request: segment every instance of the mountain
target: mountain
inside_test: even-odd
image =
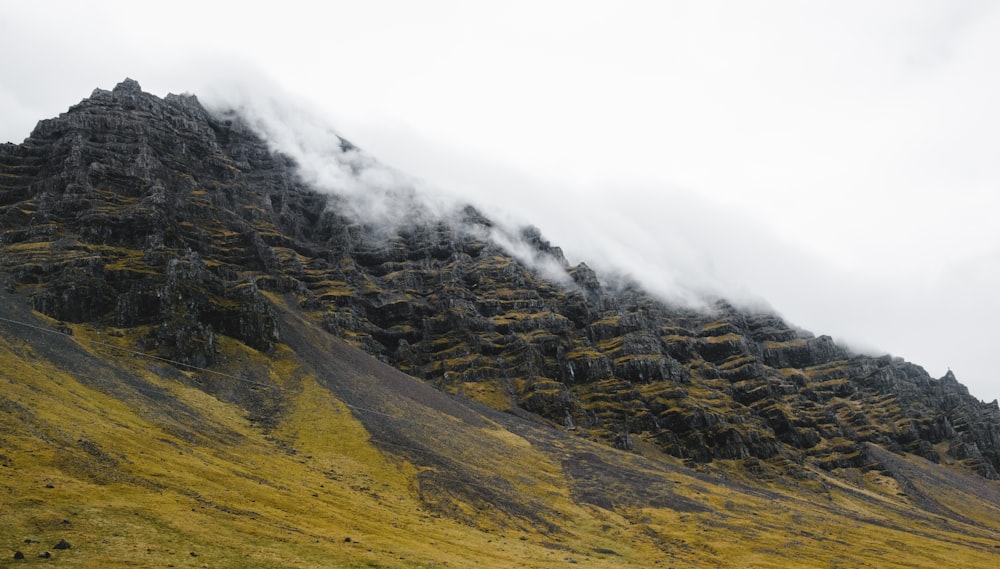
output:
[[[69,566],[555,566],[572,562],[602,566],[988,566],[1000,551],[1000,407],[973,398],[950,372],[939,380],[903,359],[853,354],[825,336],[813,336],[771,314],[717,301],[707,311],[669,305],[629,281],[611,280],[582,264],[572,267],[536,227],[511,228],[468,205],[440,212],[407,187],[371,186],[364,194],[318,192],[293,159],[270,146],[239,111],[209,113],[193,95],[155,97],[127,79],[111,91],[99,90],[58,117],[41,121],[24,143],[0,145],[0,359],[3,363],[0,426],[0,532],[11,555],[22,549],[27,561],[64,538],[73,548],[51,552]],[[374,162],[341,138],[329,158],[362,181]],[[373,202],[408,215],[388,220],[369,216]]]

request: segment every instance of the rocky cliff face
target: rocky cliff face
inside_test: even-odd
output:
[[[952,374],[934,380],[920,367],[898,359],[851,354],[828,338],[799,331],[772,314],[747,312],[722,302],[706,313],[666,305],[634,285],[606,286],[587,265],[572,266],[532,227],[511,236],[548,265],[561,267],[562,279],[547,278],[497,244],[489,235],[504,231],[482,213],[468,207],[448,216],[403,223],[389,231],[358,219],[344,196],[320,194],[302,183],[291,160],[274,152],[236,116],[212,116],[191,96],[154,97],[128,79],[110,91],[99,90],[61,116],[40,122],[24,143],[0,145],[0,276],[7,292],[24,294],[36,310],[59,320],[141,331],[141,349],[197,366],[212,365],[218,333],[265,352],[282,340],[267,294],[293,295],[302,311],[328,330],[408,373],[503,410],[536,416],[629,450],[640,440],[694,463],[718,460],[740,461],[758,475],[804,475],[805,466],[881,468],[867,444],[963,465],[989,479],[1000,479],[1000,407],[976,401]],[[358,152],[344,141],[340,152]]]

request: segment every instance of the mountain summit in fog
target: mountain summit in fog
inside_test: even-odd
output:
[[[8,389],[1,395],[3,459],[11,499],[1,507],[3,536],[54,538],[62,528],[44,521],[68,516],[82,543],[71,550],[78,565],[135,554],[118,533],[102,542],[99,518],[118,524],[120,505],[106,505],[108,490],[122,487],[137,507],[133,543],[150,543],[150,554],[174,538],[208,549],[218,565],[239,566],[245,558],[225,554],[245,545],[252,566],[289,562],[302,546],[305,565],[427,566],[437,555],[458,565],[474,563],[468,549],[490,551],[490,566],[547,566],[572,560],[607,566],[790,564],[938,565],[957,556],[981,565],[1000,541],[1000,407],[972,397],[950,372],[939,379],[901,358],[864,356],[788,324],[776,315],[717,299],[700,308],[671,304],[637,284],[597,273],[583,262],[572,266],[538,228],[511,226],[489,211],[423,195],[422,190],[335,134],[323,129],[328,165],[289,151],[246,109],[205,109],[193,95],[155,97],[127,79],[110,91],[99,90],[58,117],[41,121],[24,143],[0,145],[0,279],[4,286],[0,337]],[[193,508],[203,523],[224,524],[218,541],[174,518]],[[361,533],[376,549],[353,546]],[[271,490],[253,495],[247,481]]]

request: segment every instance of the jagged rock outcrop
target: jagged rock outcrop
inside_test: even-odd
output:
[[[324,328],[408,373],[503,409],[531,413],[629,449],[637,436],[653,442],[669,454],[696,462],[719,460],[769,461],[794,475],[806,462],[830,469],[870,466],[863,445],[872,444],[938,461],[956,461],[990,479],[1000,478],[1000,407],[975,400],[951,374],[934,380],[921,367],[893,358],[852,354],[828,338],[796,330],[774,315],[742,310],[720,301],[707,313],[667,305],[633,285],[606,286],[585,263],[572,268],[535,227],[506,235],[565,276],[554,281],[497,244],[489,232],[504,231],[481,212],[468,207],[441,218],[420,217],[387,231],[355,216],[346,196],[321,194],[302,183],[291,160],[273,152],[236,115],[212,116],[191,96],[154,97],[128,79],[110,91],[99,90],[58,118],[41,121],[26,141],[0,146],[0,269],[6,290],[25,292],[36,310],[60,320],[143,330],[142,348],[198,367],[212,364],[219,333],[264,352],[282,339],[267,294],[289,295]],[[358,152],[345,140],[341,153]]]
[[[214,120],[192,96],[177,96],[162,100],[141,90],[135,81],[125,80],[112,91],[95,90],[91,97],[56,119],[42,120],[23,145],[6,145],[1,152],[7,184],[0,196],[5,230],[2,237],[14,283],[38,285],[31,299],[34,308],[55,318],[73,322],[100,320],[117,327],[154,326],[146,345],[171,358],[201,366],[212,360],[214,332],[231,335],[258,349],[267,349],[276,338],[276,323],[254,283],[240,273],[264,268],[261,239],[242,210],[256,207],[253,193],[242,193],[235,159],[268,161],[276,160],[263,148],[226,149],[217,134],[232,128]]]

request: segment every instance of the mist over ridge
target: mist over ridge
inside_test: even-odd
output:
[[[442,222],[490,240],[552,282],[566,286],[574,286],[566,271],[568,261],[543,253],[529,238],[546,241],[545,227],[531,222],[531,207],[544,207],[544,196],[537,196],[539,204],[516,208],[504,207],[508,200],[485,198],[481,193],[447,190],[387,165],[361,148],[354,146],[346,135],[337,131],[318,110],[284,92],[277,86],[261,78],[252,84],[237,81],[216,85],[198,99],[215,115],[243,120],[275,151],[292,159],[303,182],[334,200],[330,205],[389,237],[408,226]],[[614,260],[609,256],[595,261],[605,284],[614,288],[630,281],[637,282],[666,301],[704,310],[710,310],[709,296],[719,296],[707,287],[703,292],[680,284],[670,275],[664,274],[666,284],[642,279],[643,271],[636,272],[627,258]],[[470,206],[477,208],[490,220],[490,227],[469,225],[461,222],[464,209]],[[576,246],[573,264],[595,262],[586,255],[587,247]],[[567,248],[559,243],[551,243],[562,250]]]
[[[595,268],[604,282],[612,288],[634,282],[671,304],[709,311],[715,299],[723,299],[750,310],[780,313],[760,282],[748,277],[775,272],[770,260],[795,264],[799,273],[811,273],[822,279],[830,278],[825,268],[802,252],[789,247],[762,226],[732,210],[677,188],[652,188],[626,180],[617,188],[609,183],[587,188],[538,188],[539,182],[500,171],[496,183],[483,185],[483,179],[455,179],[442,186],[386,164],[380,157],[352,144],[350,134],[340,132],[320,110],[261,76],[248,83],[246,78],[212,83],[200,100],[216,114],[237,113],[275,150],[293,159],[304,181],[320,191],[344,200],[336,205],[391,234],[405,224],[436,220],[455,220],[467,204],[478,208],[495,223],[488,235],[493,241],[555,282],[568,283],[565,269],[548,256],[540,256],[521,236],[523,228],[535,227],[564,253],[570,265],[583,262]],[[865,354],[879,354],[883,350],[859,340],[838,336],[838,340]],[[659,195],[658,203],[648,204],[649,195]],[[580,192],[587,194],[579,201],[571,196]],[[415,155],[420,156],[419,144],[413,145]]]
[[[494,223],[487,231],[480,227],[470,230],[487,232],[483,235],[552,281],[567,284],[566,268],[548,255],[539,255],[535,246],[524,239],[527,231],[550,241],[566,253],[570,265],[584,262],[596,267],[607,285],[614,287],[633,281],[666,301],[704,310],[710,309],[711,299],[721,297],[749,307],[766,308],[763,299],[736,292],[710,275],[693,255],[697,249],[678,236],[663,244],[665,255],[660,259],[643,258],[645,251],[628,247],[628,243],[657,238],[643,232],[642,224],[632,225],[629,233],[618,239],[608,238],[597,225],[589,225],[599,211],[588,212],[578,233],[561,242],[550,239],[545,225],[536,219],[540,210],[575,210],[572,200],[552,199],[550,192],[539,192],[508,186],[506,191],[491,187],[492,192],[474,189],[445,188],[392,167],[350,142],[350,134],[339,132],[319,110],[283,91],[262,77],[253,83],[216,84],[199,98],[211,112],[221,117],[236,115],[262,137],[274,151],[292,158],[304,183],[338,200],[332,206],[342,208],[361,222],[371,224],[389,235],[408,225],[442,221],[456,225],[464,207],[476,207]],[[613,208],[608,211],[610,226],[627,228],[632,224]]]
[[[893,323],[915,317],[909,306],[922,303],[928,311],[956,309],[936,299],[950,283],[943,282],[901,291],[881,277],[848,271],[788,241],[752,215],[681,188],[635,179],[607,180],[570,188],[561,180],[534,178],[487,159],[442,146],[400,125],[350,123],[361,138],[356,147],[353,132],[343,132],[317,104],[289,93],[268,79],[251,73],[247,77],[209,84],[203,102],[217,113],[237,109],[271,146],[296,160],[303,178],[318,189],[348,198],[343,204],[361,217],[388,229],[421,216],[443,219],[455,216],[467,203],[480,209],[495,222],[493,240],[552,280],[565,280],[565,271],[546,256],[538,257],[520,239],[520,228],[533,226],[564,253],[569,264],[588,263],[609,284],[634,281],[666,302],[704,310],[718,297],[748,309],[778,313],[792,323],[818,334],[828,334],[860,354],[892,353],[927,365],[934,376],[954,367],[937,349],[946,340],[954,352],[969,351],[969,344],[929,337],[918,325],[898,326]],[[345,152],[340,145],[346,140],[351,148]],[[953,297],[959,302],[970,302],[969,297]],[[961,367],[956,368],[962,379],[968,378]]]

